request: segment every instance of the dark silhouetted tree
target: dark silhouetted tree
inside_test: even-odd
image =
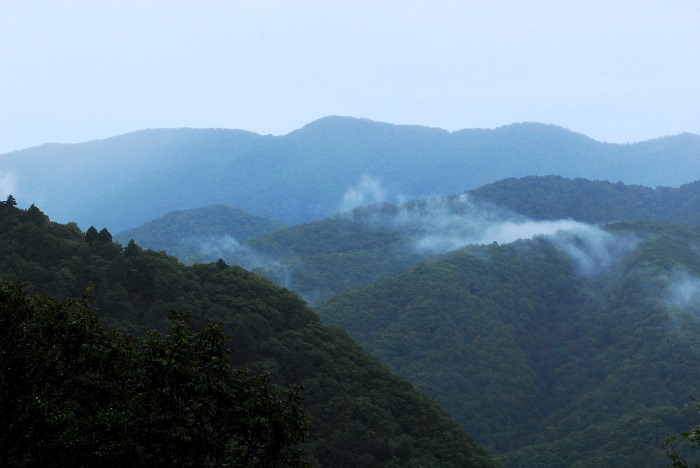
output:
[[[92,244],[97,240],[98,236],[98,232],[94,226],[90,226],[86,232],[85,235],[85,240],[88,244]]]
[[[103,230],[100,230],[96,238],[97,242],[112,242],[112,236],[110,232],[105,228],[101,229]]]

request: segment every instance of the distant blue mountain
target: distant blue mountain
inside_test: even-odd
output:
[[[602,143],[554,125],[520,123],[491,130],[471,129],[454,132],[417,126],[395,125],[346,117],[326,117],[284,136],[266,136],[239,130],[213,129],[168,129],[144,130],[107,139],[77,144],[49,144],[0,155],[0,173],[6,192],[11,190],[21,206],[37,203],[56,221],[77,221],[82,228],[104,226],[115,232],[134,227],[170,212],[221,203],[289,224],[324,218],[356,202],[383,201],[458,193],[508,177],[552,174],[652,186],[674,186],[700,179],[700,135],[685,134],[626,145]]]

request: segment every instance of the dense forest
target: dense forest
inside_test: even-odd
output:
[[[61,317],[77,317],[88,329],[78,327],[82,337],[97,342],[84,365],[93,370],[83,379],[62,381],[54,372],[45,377],[73,393],[95,384],[117,394],[116,409],[132,389],[111,384],[132,361],[152,349],[166,351],[184,322],[190,344],[214,329],[226,334],[231,370],[220,370],[235,385],[251,380],[267,394],[279,394],[286,385],[302,385],[299,395],[309,419],[300,456],[322,466],[497,466],[485,450],[476,446],[468,434],[429,398],[363,352],[340,327],[323,325],[317,316],[297,295],[241,268],[221,262],[186,266],[167,254],[142,248],[132,241],[125,246],[114,242],[108,229],[81,231],[75,223],[63,224],[52,222],[37,206],[20,209],[12,197],[0,205],[0,269],[6,281],[21,281],[29,283],[26,293],[36,292],[49,297],[25,295],[25,290],[11,283],[4,285],[6,304],[27,304],[27,324],[46,331],[46,323],[35,319],[30,305],[39,303],[49,314],[65,312]],[[112,419],[80,419],[81,409],[100,402],[67,398],[60,413],[76,431],[93,426],[100,430]],[[120,365],[110,377],[93,371],[113,343],[117,343],[129,342]],[[48,411],[36,416],[45,424],[53,449],[70,435],[56,434],[55,413]],[[56,346],[71,345],[75,320],[66,320],[65,335],[49,330]],[[147,453],[150,446],[134,435],[125,445],[124,454]],[[161,430],[169,418],[187,417],[178,409],[165,414],[160,426],[149,433],[154,437],[169,437]],[[1,381],[4,393],[17,388],[3,365]],[[176,322],[168,335],[173,310],[188,314],[192,320]],[[111,427],[119,434],[128,434],[131,422],[119,420]],[[87,288],[93,304],[86,310],[80,308]],[[62,452],[54,451],[43,454],[62,465]],[[75,363],[65,362],[66,375],[75,376]],[[200,355],[184,353],[186,362],[201,362]],[[79,441],[87,447],[100,446],[100,439]],[[102,325],[96,325],[90,315],[93,305]],[[128,414],[142,415],[142,408],[131,407]],[[248,368],[253,374],[237,374],[239,366]],[[29,348],[35,360],[43,348]],[[289,442],[299,439],[295,428]],[[200,395],[207,395],[208,386],[202,387]],[[292,393],[291,410],[298,399]],[[143,418],[135,417],[133,423],[138,425]],[[160,404],[156,394],[150,402]],[[79,303],[64,303],[66,297]],[[143,367],[131,366],[137,374]],[[139,346],[132,340],[146,340]],[[31,340],[30,333],[19,337]]]
[[[307,432],[297,453],[298,430],[288,441],[286,456],[325,466],[490,466],[497,463],[466,434],[507,466],[663,466],[670,463],[667,453],[693,461],[686,438],[700,439],[689,427],[698,422],[694,403],[700,377],[694,365],[700,351],[700,232],[694,217],[700,198],[696,182],[676,188],[658,188],[549,176],[505,180],[458,195],[391,204],[373,204],[319,220],[290,226],[222,205],[175,212],[114,237],[108,230],[54,223],[34,205],[20,210],[13,198],[0,205],[0,267],[6,281],[27,281],[27,294],[39,293],[58,301],[70,298],[80,305],[87,287],[101,327],[91,336],[131,343],[130,360],[145,361],[138,355],[150,338],[156,344],[171,339],[167,328],[183,322],[195,337],[219,323],[225,336],[232,382],[251,382],[278,404],[304,407],[295,424]],[[150,450],[143,440],[131,438],[127,445],[142,454]],[[171,323],[172,310],[185,313],[189,320]],[[11,298],[22,297],[12,282],[4,284]],[[681,434],[672,445],[659,448],[671,434]]]
[[[86,292],[81,302],[68,300],[60,301],[37,294],[29,295],[22,284],[1,282],[0,287],[0,421],[0,451],[3,466],[237,466],[309,466],[298,448],[306,433],[308,419],[300,405],[300,387],[293,385],[283,399],[272,390],[264,374],[251,375],[242,369],[234,369],[226,363],[226,340],[221,324],[206,323],[202,330],[193,332],[186,315],[173,313],[169,334],[165,337],[153,331],[141,343],[117,331],[104,331]]]
[[[379,211],[394,211],[395,207],[386,206],[355,210],[351,216],[340,215],[317,221],[287,227],[283,226],[255,235],[242,234],[240,228],[226,228],[240,219],[259,219],[248,214],[231,217],[228,210],[215,206],[176,212],[137,228],[116,234],[114,238],[124,244],[133,238],[141,245],[173,254],[186,263],[211,262],[221,258],[229,263],[245,267],[299,293],[311,304],[318,304],[347,289],[367,284],[381,277],[397,272],[425,258],[424,254],[412,251],[406,244],[404,236],[391,227],[367,222],[367,217]]]
[[[700,357],[700,324],[697,319],[700,290],[700,230],[659,224],[611,224],[604,233],[634,244],[593,274],[580,269],[596,250],[585,245],[589,240],[575,235],[562,242],[543,237],[506,245],[471,246],[455,252],[442,259],[424,263],[363,288],[345,293],[316,308],[326,322],[342,325],[365,349],[435,398],[479,441],[491,449],[506,466],[663,466],[666,454],[657,448],[667,435],[686,430],[697,418],[688,395],[696,395],[700,376],[693,363]]]
[[[497,237],[489,238],[484,233],[506,223],[515,227],[525,225],[531,220],[554,220],[569,219],[595,224],[618,221],[658,221],[692,225],[700,222],[700,183],[693,183],[677,188],[652,188],[625,184],[548,176],[503,180],[459,195],[412,201],[401,205],[375,204],[313,222],[287,226],[237,210],[217,205],[172,213],[137,228],[116,234],[115,239],[126,245],[131,238],[150,249],[163,250],[187,263],[215,261],[219,258],[255,271],[299,293],[312,305],[319,304],[345,290],[369,284],[385,276],[398,273],[409,266],[469,243],[504,242]],[[444,245],[426,248],[430,239],[442,239]],[[254,232],[249,226],[260,226],[265,228]]]
[[[402,205],[378,204],[310,223],[276,229],[244,239],[240,245],[264,260],[253,267],[260,273],[295,290],[316,305],[324,322],[340,325],[369,352],[431,396],[507,466],[661,466],[667,461],[665,451],[657,448],[669,434],[684,432],[696,419],[690,396],[696,396],[700,376],[692,370],[700,338],[696,317],[700,271],[697,249],[700,239],[693,216],[700,198],[695,183],[677,188],[652,188],[552,176],[509,179],[457,196],[415,201]],[[496,242],[484,233],[500,232],[505,227],[524,232],[524,240]],[[614,222],[598,227],[573,221],[558,224],[561,217],[593,223]],[[246,260],[230,251],[229,263]],[[547,235],[534,235],[549,226]]]
[[[506,179],[471,190],[469,194],[476,200],[487,200],[535,219],[554,219],[571,218],[592,223],[599,223],[615,221],[657,221],[693,225],[700,224],[700,181],[684,184],[677,188],[667,187],[654,188],[638,185],[626,185],[621,182],[593,181],[580,178],[569,179],[558,176],[535,177],[531,176],[518,179]]]

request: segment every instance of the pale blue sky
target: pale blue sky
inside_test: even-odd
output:
[[[213,127],[238,128],[262,133],[284,134],[325,115],[347,115],[394,123],[417,124],[453,130],[478,127],[491,128],[515,122],[536,121],[560,125],[603,141],[629,142],[685,132],[700,133],[700,1],[589,0],[585,1],[458,1],[436,0],[215,1],[153,0],[124,1],[0,0],[0,153],[49,142],[80,142],[146,128],[169,127]]]

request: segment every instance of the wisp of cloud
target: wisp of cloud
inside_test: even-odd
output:
[[[198,254],[206,261],[214,261],[219,258],[224,258],[228,263],[236,264],[248,269],[257,268],[268,261],[248,247],[243,245],[230,235],[224,235],[222,236],[210,236],[191,239],[189,243],[196,243]]]
[[[669,283],[668,290],[667,303],[672,306],[678,307],[684,309],[694,306],[700,305],[700,278],[692,275],[685,270],[677,269],[672,272],[668,277]]]
[[[387,193],[378,179],[371,177],[367,175],[363,175],[357,185],[350,188],[344,193],[340,204],[339,211],[343,212],[352,210],[356,208],[376,203],[380,203],[385,201],[387,197]]]
[[[574,225],[559,230],[546,236],[557,248],[572,259],[581,275],[588,277],[594,276],[609,268],[614,262],[633,251],[638,246],[638,239],[630,235],[614,235],[595,226],[582,223],[572,222]]]
[[[585,276],[595,275],[609,267],[618,259],[632,251],[637,246],[637,240],[631,236],[622,236],[609,233],[598,227],[569,219],[550,221],[536,221],[492,204],[475,202],[466,194],[453,197],[441,197],[404,204],[388,217],[385,213],[369,216],[363,212],[361,219],[366,222],[381,223],[403,233],[416,252],[434,255],[442,254],[472,244],[505,244],[541,236],[552,243],[562,252],[573,260],[579,273]]]
[[[16,176],[11,172],[7,172],[0,175],[0,195],[4,198],[11,194],[16,195]]]

